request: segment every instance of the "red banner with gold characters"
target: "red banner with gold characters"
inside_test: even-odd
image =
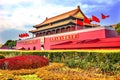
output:
[[[65,35],[63,36],[52,37],[51,36],[50,41],[54,42],[55,41],[61,41],[65,40],[78,39],[79,37],[79,35],[77,34],[73,34],[69,35]]]
[[[26,45],[35,44],[39,41],[35,40],[29,40],[27,41],[23,41],[23,45]]]

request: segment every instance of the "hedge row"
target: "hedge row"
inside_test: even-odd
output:
[[[0,54],[0,59],[2,59],[6,57],[2,54]]]
[[[20,55],[36,55],[45,56],[50,60],[48,61],[55,62],[63,62],[70,67],[76,67],[85,68],[85,69],[89,67],[95,67],[100,68],[103,72],[110,71],[118,71],[120,68],[120,50],[50,50],[48,51],[6,51],[0,52],[2,54],[7,56],[8,55],[15,55],[13,56]]]
[[[90,61],[96,61],[94,62],[98,61],[97,62],[101,61],[105,62],[107,60],[113,63],[115,63],[120,62],[120,50],[50,50],[46,51],[0,51],[0,55],[1,54],[7,57],[8,57],[20,55],[36,55],[45,56],[51,60],[49,61],[56,62],[63,62],[69,59],[74,58],[72,59],[79,58],[79,57],[82,58],[88,57],[86,58]]]

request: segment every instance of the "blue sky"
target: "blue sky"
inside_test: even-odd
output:
[[[10,39],[16,40],[17,38],[18,40],[18,34],[27,32],[34,28],[31,26],[38,24],[43,21],[47,16],[48,18],[65,12],[68,11],[75,9],[79,5],[84,14],[91,18],[91,15],[94,15],[100,18],[100,14],[102,13],[110,15],[110,17],[104,20],[101,20],[101,25],[108,25],[115,24],[119,22],[120,22],[120,0],[0,0],[0,43],[3,43]]]

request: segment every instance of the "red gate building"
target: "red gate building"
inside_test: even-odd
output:
[[[26,50],[43,50],[67,49],[120,49],[120,38],[117,33],[112,27],[108,26],[104,27],[96,24],[85,24],[84,22],[84,26],[82,26],[78,25],[76,20],[83,22],[84,17],[86,17],[81,10],[79,6],[77,8],[68,12],[55,16],[51,18],[47,18],[41,23],[34,26],[35,30],[28,31],[34,35],[32,36],[34,37],[23,40],[21,40],[17,41],[16,49],[23,48]],[[90,19],[89,17],[88,19]]]

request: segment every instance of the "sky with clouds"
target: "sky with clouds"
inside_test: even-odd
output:
[[[0,0],[0,43],[3,43],[10,39],[14,40],[17,39],[18,39],[18,34],[27,32],[34,28],[31,26],[38,24],[43,21],[44,21],[47,16],[49,18],[62,13],[75,9],[79,5],[82,11],[87,17],[91,17],[91,15],[94,15],[100,18],[100,14],[102,13],[110,15],[110,17],[104,20],[101,20],[101,25],[106,25],[115,24],[119,22],[120,22],[120,4],[120,0]]]

